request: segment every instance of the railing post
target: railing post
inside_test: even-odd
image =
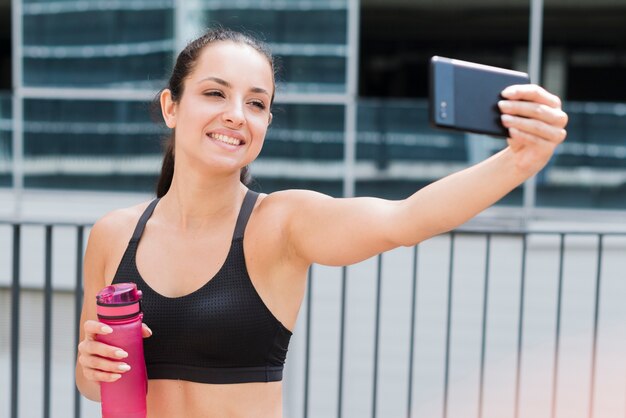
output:
[[[52,323],[52,311],[51,307],[52,303],[52,225],[46,225],[45,230],[45,269],[44,274],[45,278],[44,293],[44,316],[43,320],[44,326],[44,377],[43,388],[44,392],[43,397],[43,418],[50,418],[50,392],[51,370],[51,345]]]
[[[553,376],[552,389],[551,412],[551,418],[556,418],[556,408],[558,384],[559,361],[560,347],[561,314],[562,310],[563,277],[564,273],[564,264],[565,236],[562,232],[560,235],[559,256],[558,285],[557,294],[557,305],[555,337],[555,345],[553,361]]]
[[[313,265],[309,268],[307,288],[307,302],[306,337],[305,357],[304,386],[303,416],[303,417],[307,418],[308,416],[309,381],[310,379],[309,371],[310,365],[310,347],[311,343],[310,339],[311,329],[312,297]]]
[[[526,269],[527,247],[527,233],[524,233],[522,237],[522,255],[521,266],[520,289],[520,303],[519,307],[518,330],[517,352],[516,371],[515,392],[514,415],[515,418],[519,418],[519,401],[520,393],[521,371],[522,362],[523,340],[524,309],[525,307],[525,291]]]
[[[486,356],[487,319],[488,312],[490,267],[491,247],[491,234],[487,234],[486,239],[485,271],[483,294],[482,327],[481,332],[481,348],[480,365],[479,388],[478,413],[478,418],[482,418],[483,414],[484,388],[484,380]]]
[[[79,343],[80,335],[80,318],[82,307],[82,278],[83,258],[84,236],[84,227],[81,225],[77,227],[76,246],[76,265],[75,296],[75,328],[75,360],[76,362],[77,351],[77,347]],[[80,418],[81,414],[81,395],[75,384],[74,386],[74,418]]]
[[[450,232],[450,258],[448,283],[447,306],[446,336],[445,349],[444,378],[443,410],[442,414],[443,418],[447,418],[448,412],[449,382],[450,366],[449,367],[450,359],[451,329],[452,314],[453,290],[454,262],[455,238],[456,236],[454,232]]]
[[[409,366],[408,389],[407,412],[407,417],[412,418],[412,403],[413,381],[413,370],[415,338],[415,332],[417,300],[417,288],[418,254],[418,245],[414,245],[412,276],[412,282],[410,328],[409,357]]]
[[[19,335],[20,313],[20,246],[21,228],[19,224],[13,224],[13,243],[12,284],[12,288],[11,292],[12,296],[11,331],[11,413],[10,418],[18,418],[18,408],[19,360]]]
[[[602,258],[603,260],[603,245],[604,235],[599,233],[598,240],[598,255],[597,260],[596,283],[595,289],[594,312],[593,335],[592,358],[590,384],[590,388],[589,415],[588,413],[589,418],[593,418],[594,414],[595,390],[596,369],[597,357],[598,323],[599,325],[599,310],[601,286]]]
[[[340,322],[340,334],[339,357],[339,366],[338,389],[338,394],[337,417],[341,418],[342,414],[343,398],[343,383],[344,361],[345,340],[346,302],[347,280],[347,267],[343,265],[342,270],[341,305]]]
[[[380,325],[381,295],[381,287],[382,265],[383,258],[382,253],[378,255],[377,277],[376,300],[375,328],[374,351],[374,370],[373,377],[372,400],[372,417],[376,418],[377,400],[378,367],[379,347]]]

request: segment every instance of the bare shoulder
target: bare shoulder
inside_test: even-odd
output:
[[[247,229],[257,242],[263,242],[259,249],[267,258],[282,257],[293,253],[292,242],[293,228],[298,219],[307,218],[307,213],[319,206],[319,202],[333,198],[324,194],[308,190],[290,189],[261,195],[253,213],[250,224]]]
[[[320,207],[320,203],[333,200],[333,197],[315,191],[299,189],[290,189],[288,190],[277,191],[266,195],[262,194],[255,209],[255,216],[261,223],[274,225],[276,227],[280,226],[283,233],[290,228],[294,220]]]
[[[96,239],[110,240],[120,236],[127,238],[126,241],[130,238],[135,226],[141,215],[146,208],[149,202],[142,202],[144,203],[125,208],[117,209],[106,214],[96,221],[91,231],[91,235]]]
[[[100,265],[102,269],[106,269],[114,262],[119,261],[131,237],[135,227],[141,215],[150,202],[145,202],[129,207],[115,210],[106,214],[96,221],[91,230],[89,236],[86,255],[86,261],[91,260]]]
[[[272,213],[277,213],[283,216],[291,212],[302,210],[308,206],[324,200],[333,199],[332,197],[319,192],[301,189],[290,189],[275,192],[262,196],[262,200],[259,204],[259,209],[263,209]]]

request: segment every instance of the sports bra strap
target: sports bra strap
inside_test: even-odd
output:
[[[142,234],[148,219],[149,219],[153,212],[160,198],[156,198],[148,205],[144,212],[141,216],[137,224],[130,242],[138,242]]]
[[[244,231],[259,194],[249,189],[245,197],[237,219],[233,239],[243,238]],[[161,198],[156,198],[148,205],[138,221],[130,242],[138,242],[144,230],[146,224],[153,212],[160,199]]]
[[[248,190],[245,197],[237,219],[233,240],[243,238],[244,232],[246,226],[255,204],[259,194],[251,190]]]

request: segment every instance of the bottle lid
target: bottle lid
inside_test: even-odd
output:
[[[142,292],[138,290],[135,283],[120,283],[105,287],[98,293],[96,297],[98,305],[125,305],[139,302],[142,296]]]

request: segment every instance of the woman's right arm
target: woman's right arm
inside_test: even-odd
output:
[[[110,283],[111,279],[105,276],[106,261],[110,255],[111,248],[115,247],[114,242],[120,238],[114,236],[119,228],[119,223],[115,221],[115,215],[111,214],[106,216],[97,222],[91,230],[85,254],[83,279],[84,287],[84,296],[81,317],[80,340],[75,373],[77,388],[87,399],[100,402],[100,382],[113,382],[120,378],[122,373],[130,368],[122,360],[128,355],[122,350],[96,341],[96,335],[111,333],[111,328],[97,321],[96,308],[96,296],[99,291]]]

